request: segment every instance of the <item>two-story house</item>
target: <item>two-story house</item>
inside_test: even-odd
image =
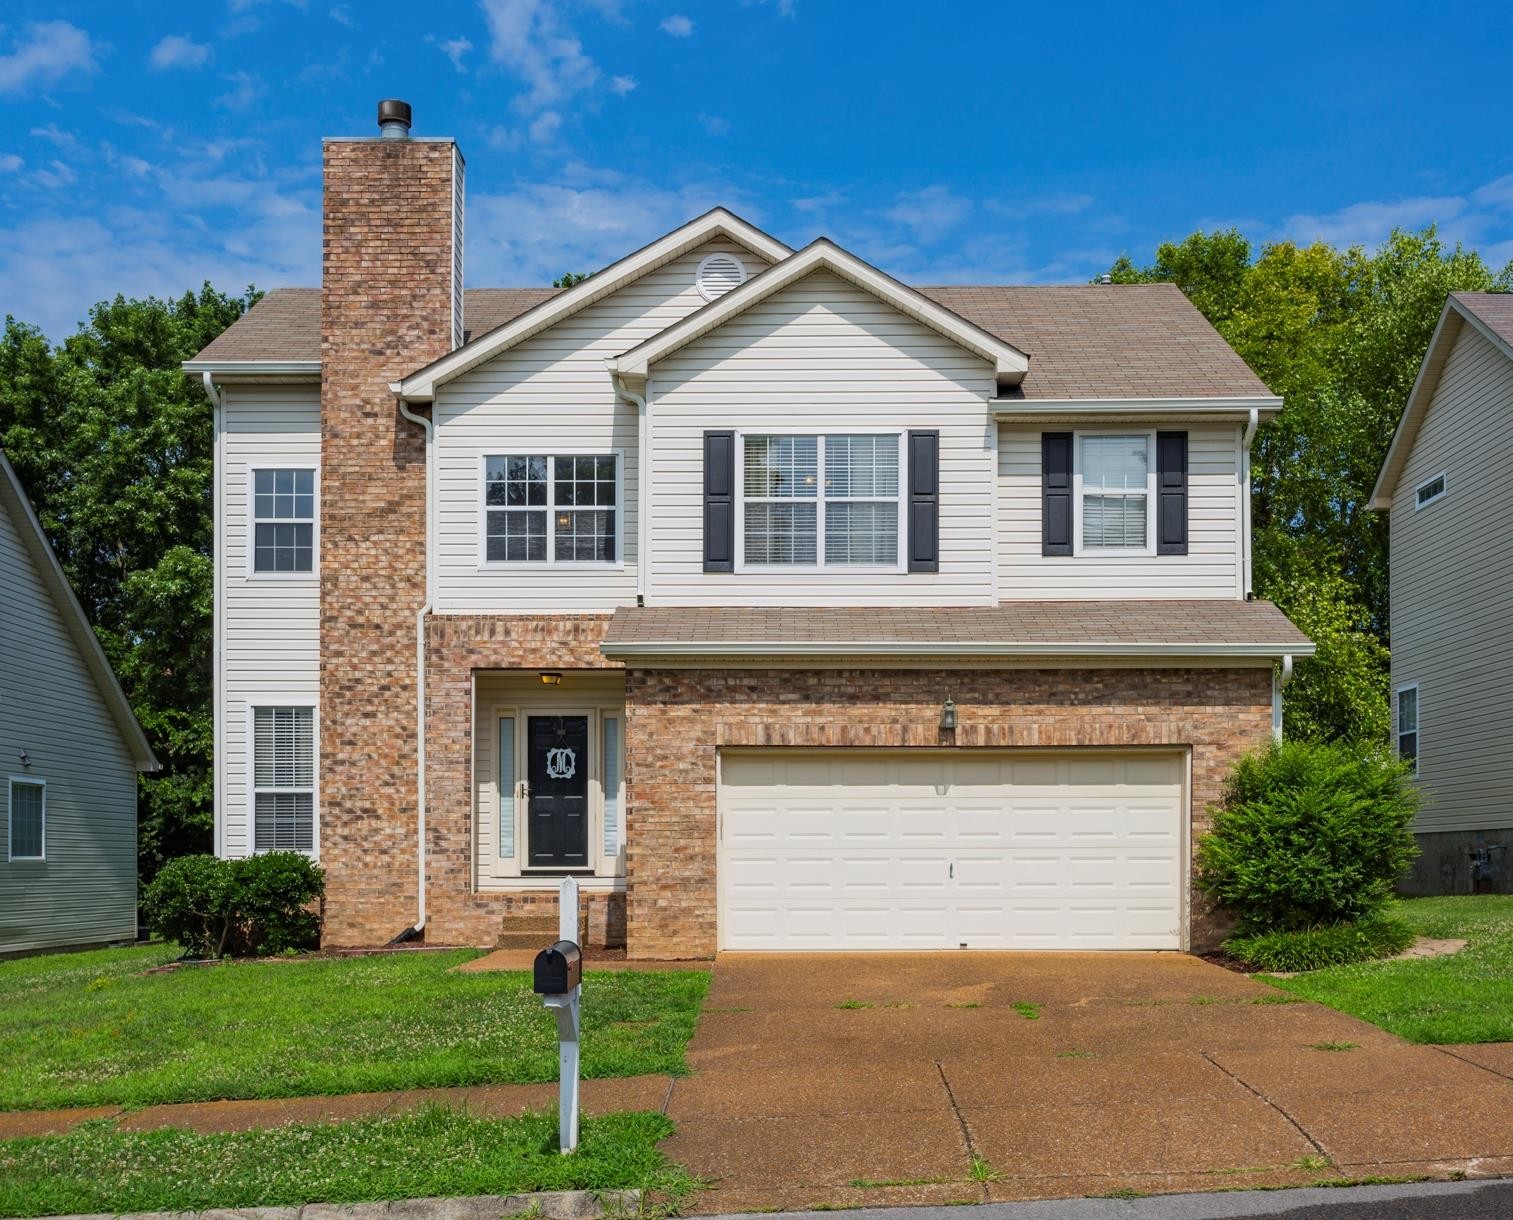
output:
[[[1402,888],[1413,894],[1467,893],[1477,889],[1513,893],[1513,722],[1508,710],[1513,694],[1513,636],[1508,617],[1513,595],[1513,533],[1507,529],[1500,491],[1501,473],[1513,455],[1513,294],[1453,293],[1447,300],[1386,458],[1369,506],[1389,513],[1391,654],[1393,734],[1400,756],[1411,760],[1427,799],[1415,826],[1421,854]]]
[[[823,238],[796,251],[721,208],[697,218],[568,289],[462,289],[463,160],[452,140],[412,138],[407,105],[381,104],[381,136],[325,142],[323,286],[272,292],[185,368],[203,377],[217,416],[217,851],[229,855],[286,847],[315,853],[328,873],[327,941],[376,944],[417,929],[430,941],[489,944],[554,910],[559,878],[576,874],[589,898],[589,940],[643,957],[702,957],[720,949],[1179,948],[1212,942],[1215,926],[1189,887],[1192,843],[1232,761],[1279,730],[1278,678],[1313,647],[1272,605],[1250,598],[1247,452],[1256,425],[1281,405],[1173,286],[910,287]]]

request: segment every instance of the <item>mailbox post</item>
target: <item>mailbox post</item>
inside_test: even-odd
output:
[[[557,1024],[559,1047],[559,1148],[563,1155],[576,1151],[579,1133],[579,1110],[581,951],[576,939],[578,932],[578,883],[569,876],[562,881],[559,893],[559,941],[537,954],[534,964],[534,990],[543,996],[544,1007],[554,1012]]]

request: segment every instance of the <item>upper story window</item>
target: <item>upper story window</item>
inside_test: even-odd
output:
[[[1424,508],[1445,496],[1447,491],[1446,474],[1442,472],[1418,485],[1415,491],[1415,510]]]
[[[9,785],[9,807],[8,853],[10,861],[45,860],[45,782],[21,778],[11,778]]]
[[[741,560],[744,566],[900,567],[901,470],[899,434],[756,434],[742,436]]]
[[[314,846],[314,708],[310,706],[262,706],[253,708],[254,851],[312,851]]]
[[[576,455],[520,454],[492,456],[484,458],[484,559],[491,563],[615,563],[619,557],[619,460],[616,454]]]
[[[315,473],[313,469],[258,469],[253,471],[253,501],[254,539],[252,571],[259,574],[279,573],[286,574],[312,573],[314,569]]]
[[[1078,548],[1080,552],[1152,554],[1153,517],[1155,502],[1154,486],[1153,437],[1148,433],[1077,435],[1076,498]]]
[[[1418,770],[1419,736],[1419,692],[1417,684],[1400,687],[1397,692],[1397,742],[1399,759],[1412,763],[1414,775]]]

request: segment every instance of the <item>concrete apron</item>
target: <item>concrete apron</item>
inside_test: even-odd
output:
[[[1286,1186],[1365,1176],[1492,1176],[1513,1170],[1513,1047],[1415,1047],[1358,1020],[1182,954],[963,954],[721,955],[689,1055],[694,1075],[674,1081],[666,1110],[679,1127],[662,1148],[711,1184],[694,1206],[707,1212],[945,1203]]]

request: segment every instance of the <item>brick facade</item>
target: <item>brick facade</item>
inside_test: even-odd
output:
[[[326,940],[333,944],[382,944],[414,922],[417,913],[415,615],[425,598],[425,452],[421,429],[401,418],[388,384],[451,350],[454,144],[450,141],[340,140],[324,145],[320,531],[320,853],[327,880]]]
[[[1271,671],[1260,667],[1235,669],[877,670],[627,670],[627,788],[628,952],[634,958],[706,957],[716,951],[716,753],[721,747],[954,747],[1177,746],[1192,748],[1192,833],[1207,829],[1207,807],[1218,798],[1225,773],[1238,755],[1268,740],[1271,730]],[[1224,925],[1194,894],[1191,937],[1195,950],[1216,944]],[[948,692],[958,706],[958,730],[946,740],[937,728],[941,701]]]

